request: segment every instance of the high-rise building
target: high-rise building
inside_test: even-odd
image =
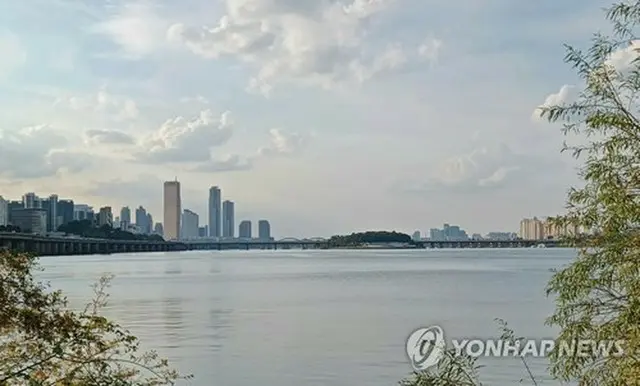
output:
[[[536,217],[532,219],[526,218],[520,221],[520,230],[519,235],[521,239],[526,240],[541,240],[545,238],[544,230],[544,223]]]
[[[243,238],[250,239],[252,236],[252,226],[251,221],[247,220],[244,220],[240,222],[239,227],[239,232],[238,236],[239,238]]]
[[[208,217],[209,237],[220,237],[222,232],[221,231],[221,191],[218,186],[214,186],[209,189]]]
[[[12,220],[13,224],[21,229],[21,231],[28,233],[42,234],[46,233],[47,227],[47,223],[46,210],[39,208],[18,208],[13,210],[12,215]]]
[[[421,234],[419,230],[417,230],[413,233],[412,238],[412,240],[415,241],[421,241]]]
[[[56,208],[57,212],[57,217],[58,227],[61,225],[65,225],[74,220],[74,210],[75,206],[73,200],[59,200]]]
[[[9,223],[9,202],[6,200],[1,196],[0,197],[0,226],[7,226]]]
[[[154,227],[154,232],[156,235],[163,236],[164,234],[163,227],[162,223],[156,223]]]
[[[120,215],[120,227],[125,230],[129,228],[129,225],[131,225],[131,212],[130,207],[126,206],[121,208]]]
[[[145,230],[145,234],[151,234],[153,230],[153,218],[151,214],[152,213],[147,213],[147,229]]]
[[[40,200],[38,196],[34,193],[32,192],[31,192],[24,194],[22,199],[23,201],[24,208],[30,209],[35,208],[40,208]]]
[[[9,225],[16,225],[13,221],[13,215],[14,211],[21,209],[24,209],[24,205],[22,201],[9,201],[8,204],[8,221]]]
[[[88,205],[84,204],[78,204],[74,205],[74,213],[73,220],[78,221],[88,220],[93,222],[94,220],[94,212],[93,208]]]
[[[269,221],[265,220],[260,220],[258,223],[258,235],[259,239],[266,240],[272,239],[271,238],[271,229]]]
[[[178,240],[180,237],[181,206],[180,183],[176,180],[174,181],[168,181],[164,183],[164,198],[163,196],[164,216],[163,222],[164,230],[164,236],[166,240]]]
[[[144,234],[147,233],[147,230],[149,227],[148,223],[147,225],[148,219],[147,212],[145,208],[143,206],[139,206],[135,211],[135,223],[139,231],[139,232]]]
[[[113,226],[113,219],[112,208],[108,206],[99,209],[98,218],[98,226]]]
[[[223,237],[229,238],[233,238],[235,234],[234,213],[234,203],[226,199],[222,204],[222,223]]]
[[[45,199],[38,199],[39,204],[36,206],[44,210],[45,210],[47,219],[46,218],[47,224],[46,228],[47,232],[52,232],[56,231],[59,225],[58,206],[58,196],[54,194],[49,197]]]
[[[181,238],[182,240],[197,238],[199,234],[199,218],[198,214],[188,209],[184,209],[182,216],[182,229]]]

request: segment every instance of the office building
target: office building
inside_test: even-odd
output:
[[[108,206],[99,209],[98,218],[98,226],[113,226],[113,219],[112,208]]]
[[[5,200],[1,195],[0,198],[0,226],[5,226],[9,225],[9,201]]]
[[[39,208],[46,210],[47,222],[47,232],[53,232],[57,231],[59,225],[58,204],[58,195],[52,195],[45,199],[40,199],[40,203]]]
[[[466,241],[470,239],[467,233],[457,225],[444,224],[443,229],[439,229],[435,228],[430,229],[430,241]]]
[[[180,183],[176,180],[174,181],[168,181],[164,183],[163,200],[163,207],[164,211],[163,215],[164,236],[166,240],[178,240],[180,237],[180,225],[182,210],[181,206]]]
[[[181,238],[182,240],[197,238],[199,234],[199,218],[198,214],[188,209],[184,209],[182,216],[182,227]]]
[[[156,235],[163,236],[164,234],[163,227],[162,223],[156,223],[154,227],[154,232]]]
[[[125,230],[128,229],[131,224],[131,212],[130,207],[126,206],[122,208],[121,207],[120,216],[120,227]]]
[[[58,226],[67,224],[72,221],[73,221],[74,217],[75,206],[73,200],[59,200],[56,208],[57,212],[58,222]]]
[[[198,233],[198,237],[200,238],[204,238],[208,237],[208,226],[207,225],[199,227]]]
[[[148,233],[148,229],[150,228],[150,224],[148,224],[148,218],[146,209],[142,206],[140,206],[136,209],[135,214],[135,223],[140,233]]]
[[[252,236],[252,226],[251,221],[247,220],[244,220],[240,222],[239,227],[239,232],[238,237],[241,238],[250,239]]]
[[[147,227],[145,230],[145,234],[151,234],[153,230],[153,218],[151,214],[152,213],[147,213],[147,221],[146,223]]]
[[[209,189],[208,214],[208,228],[210,237],[221,237],[221,191],[218,186],[214,186]]]
[[[421,232],[417,230],[413,233],[412,238],[412,240],[415,241],[421,241]]]
[[[22,198],[23,203],[23,207],[28,209],[39,208],[40,208],[41,203],[39,198],[35,193],[31,192],[30,193],[26,193]]]
[[[21,231],[26,233],[45,234],[47,231],[47,215],[46,210],[39,208],[26,208],[17,208],[12,210],[12,221],[14,226],[19,227]]]
[[[74,213],[73,220],[76,221],[80,221],[87,220],[93,222],[94,220],[94,212],[93,208],[88,205],[84,204],[77,204],[75,205],[74,206]]]
[[[18,209],[24,209],[24,205],[22,201],[9,201],[7,207],[8,205],[8,221],[9,225],[15,225],[13,222],[13,212]]]
[[[269,221],[265,220],[260,220],[258,223],[258,235],[259,239],[263,240],[267,240],[271,239],[271,229]]]
[[[235,234],[234,215],[234,203],[226,199],[222,204],[222,228],[223,233],[222,236],[226,238],[233,238]]]

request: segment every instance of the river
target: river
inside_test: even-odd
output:
[[[190,385],[337,386],[367,385],[372,386],[394,385],[412,371],[404,349],[407,336],[416,328],[439,324],[447,337],[472,338],[498,337],[500,332],[494,318],[506,319],[518,335],[534,338],[553,338],[553,332],[544,326],[544,320],[553,310],[553,302],[545,296],[544,288],[551,275],[550,270],[567,264],[576,255],[572,249],[549,248],[545,249],[480,249],[424,250],[222,251],[54,257],[40,259],[45,271],[39,275],[67,293],[73,305],[85,304],[91,297],[90,285],[106,272],[116,275],[110,289],[111,301],[105,312],[139,337],[146,348],[156,349],[182,372],[195,375]],[[482,381],[489,385],[514,385],[522,378],[527,385],[526,370],[517,358],[488,358],[482,360]],[[539,380],[545,380],[546,364],[544,359],[530,359],[532,370]]]

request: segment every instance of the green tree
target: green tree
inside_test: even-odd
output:
[[[60,291],[51,291],[48,286],[36,281],[33,276],[34,271],[39,269],[36,258],[27,254],[0,252],[0,351],[0,385],[28,385],[32,386],[119,385],[169,385],[181,378],[178,373],[170,368],[166,360],[159,358],[156,352],[138,353],[138,342],[136,338],[117,324],[100,315],[99,311],[106,304],[107,296],[104,290],[109,282],[109,276],[102,279],[94,286],[95,298],[82,312],[72,311]]]
[[[540,114],[552,122],[563,122],[565,134],[577,134],[588,140],[582,144],[565,146],[576,158],[584,161],[579,174],[584,181],[584,187],[571,189],[568,195],[567,214],[554,219],[555,225],[572,231],[567,239],[570,245],[578,249],[578,256],[570,265],[556,272],[548,285],[547,292],[556,298],[556,311],[548,320],[548,324],[561,328],[557,343],[571,344],[577,340],[610,341],[625,340],[625,356],[603,355],[596,352],[586,355],[566,355],[557,344],[551,358],[551,373],[560,380],[577,380],[582,385],[640,385],[640,234],[640,118],[638,114],[640,85],[640,63],[638,59],[637,33],[640,22],[640,1],[616,3],[606,10],[606,16],[613,26],[613,33],[609,36],[595,34],[591,47],[586,52],[567,46],[566,62],[572,65],[584,83],[582,91],[577,100],[540,108]],[[620,52],[633,59],[622,63]]]
[[[555,350],[551,353],[551,375],[562,381],[576,381],[582,386],[640,386],[640,111],[640,39],[637,32],[640,25],[640,1],[636,1],[616,3],[606,9],[606,17],[613,27],[612,35],[595,34],[590,49],[583,51],[567,46],[565,61],[575,69],[584,84],[577,100],[540,108],[540,115],[550,121],[563,123],[563,133],[587,140],[581,144],[564,146],[563,151],[570,151],[575,158],[583,161],[579,174],[585,185],[569,190],[566,214],[552,219],[555,226],[568,232],[563,241],[569,246],[577,249],[577,257],[571,264],[555,272],[547,287],[547,294],[556,299],[556,309],[546,322],[560,329]],[[477,377],[465,382],[470,362],[461,359],[445,361],[445,367],[431,374],[418,374],[400,384],[417,386],[467,384],[476,385]],[[604,355],[600,350],[568,353],[562,349],[582,340],[602,343],[624,341],[624,356]],[[451,373],[458,374],[457,383],[451,383],[446,376]]]

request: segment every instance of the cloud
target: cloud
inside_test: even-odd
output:
[[[6,31],[0,31],[0,79],[2,79],[9,74],[26,63],[27,58],[27,54],[26,50],[18,38],[18,37],[11,33]]]
[[[627,71],[633,67],[634,61],[638,58],[640,50],[640,40],[635,40],[630,42],[629,46],[624,48],[619,49],[611,53],[605,63],[606,64],[611,66],[618,71],[623,73]]]
[[[573,103],[577,100],[578,96],[578,92],[575,86],[571,85],[563,85],[557,93],[553,93],[547,96],[543,104],[539,106],[533,111],[532,116],[532,120],[537,121],[542,121],[541,113],[541,109],[547,107],[558,106],[565,105]]]
[[[12,131],[8,130],[0,131],[0,174],[12,178],[37,178],[49,176],[62,172],[76,173],[90,166],[92,158],[86,153],[68,151],[66,138],[47,125],[38,125]]]
[[[268,95],[276,83],[290,81],[329,88],[346,81],[363,82],[384,71],[399,68],[407,61],[407,56],[398,45],[390,43],[387,48],[367,47],[367,28],[371,19],[380,14],[397,0],[354,0],[346,5],[336,0],[310,1],[275,0],[225,0],[227,12],[216,25],[209,27],[195,27],[177,23],[168,28],[167,37],[170,42],[184,46],[193,53],[207,59],[216,59],[229,56],[249,65],[257,72],[249,81],[248,90]]]
[[[128,134],[120,131],[114,130],[87,130],[85,133],[85,142],[88,144],[103,144],[107,145],[111,144],[118,145],[127,145],[135,143],[135,139]]]
[[[547,172],[550,163],[538,157],[513,152],[505,143],[494,146],[476,148],[470,153],[449,158],[435,165],[429,169],[427,180],[418,186],[408,189],[415,191],[426,191],[443,190],[454,191],[458,190],[472,192],[481,189],[502,187],[517,177],[525,175],[527,179],[532,179],[535,174],[540,175]]]
[[[121,48],[120,56],[127,59],[139,59],[159,49],[164,43],[164,38],[167,25],[161,18],[157,16],[156,10],[149,3],[143,2],[127,3],[120,7],[107,19],[95,25],[91,30],[92,32],[106,36]]]
[[[180,116],[168,120],[155,132],[142,140],[141,145],[142,150],[134,156],[138,161],[152,163],[207,162],[211,160],[211,149],[224,144],[230,139],[233,131],[233,123],[230,112],[225,111],[217,118],[212,111],[207,109],[202,111],[198,116],[190,119]]]
[[[210,101],[206,98],[200,95],[198,95],[194,97],[184,97],[180,99],[181,104],[182,103],[189,104],[201,104],[206,105],[210,104]]]
[[[239,171],[250,170],[253,166],[253,160],[249,158],[244,159],[240,156],[235,154],[233,155],[229,155],[221,159],[213,159],[197,166],[191,170],[195,172],[222,172]]]
[[[431,61],[437,61],[438,58],[443,45],[443,43],[440,39],[430,38],[424,41],[418,48],[418,55],[421,57]]]
[[[288,132],[281,129],[272,129],[269,131],[270,137],[269,144],[266,146],[259,149],[257,154],[264,156],[287,155],[296,153],[306,144],[305,139],[301,134]]]
[[[125,97],[117,96],[109,93],[104,90],[101,90],[95,94],[79,96],[63,97],[58,97],[54,103],[54,107],[64,107],[74,111],[97,113],[103,114],[116,121],[132,120],[138,118],[140,113],[136,104],[132,99]]]

